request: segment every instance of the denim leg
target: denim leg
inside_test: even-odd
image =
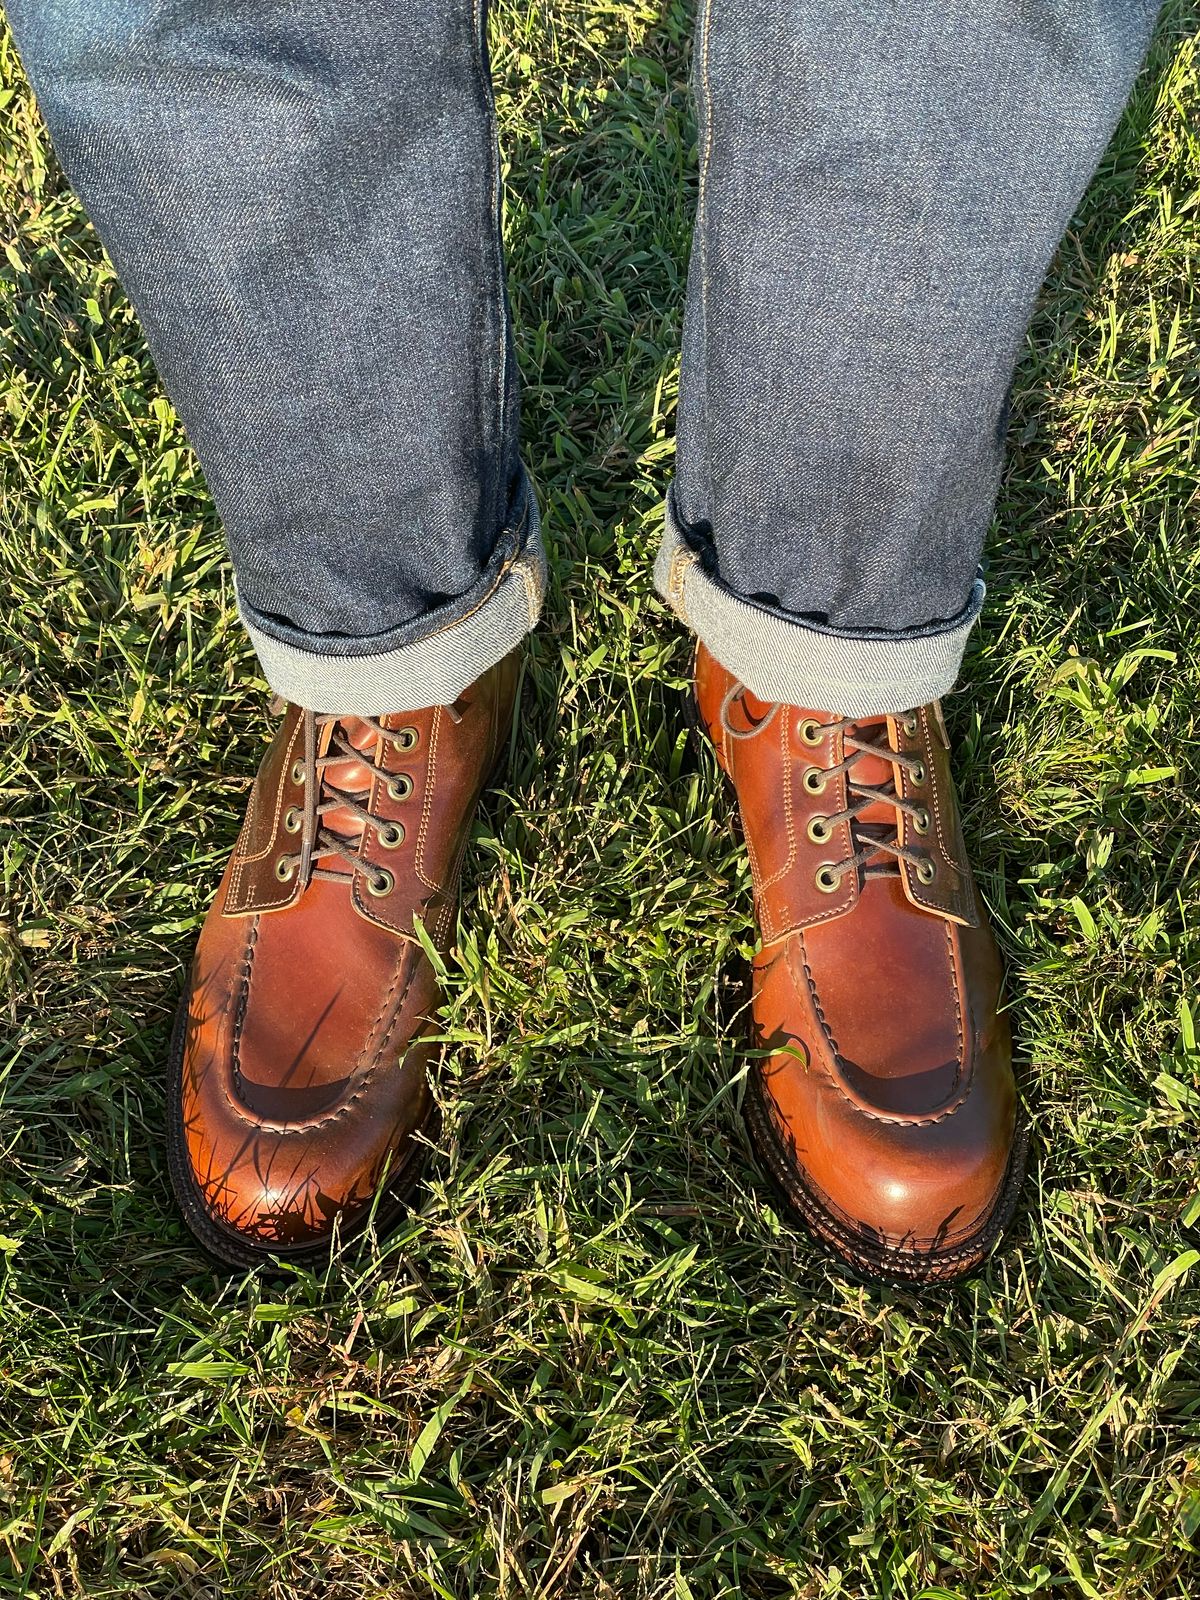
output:
[[[1010,382],[1040,281],[1121,112],[1151,32],[1159,0],[945,0],[933,7],[902,0],[701,0],[695,60],[700,122],[701,195],[689,282],[676,476],[656,573],[659,588],[725,666],[763,697],[861,715],[923,703],[951,687],[984,592],[977,569],[999,482]]]
[[[517,458],[517,394],[499,234],[500,183],[482,0],[205,0],[9,0],[8,13],[60,159],[88,210],[140,317],[158,369],[189,433],[229,536],[240,607],[274,689],[321,710],[371,714],[450,699],[513,646],[537,619],[545,577],[535,502]]]

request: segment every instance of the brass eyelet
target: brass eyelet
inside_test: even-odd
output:
[[[832,836],[832,829],[826,817],[817,815],[811,818],[807,826],[807,835],[810,841],[816,844],[825,844]]]
[[[292,806],[284,813],[283,824],[286,831],[293,834],[299,832],[303,825],[303,815],[299,807]]]
[[[387,792],[391,799],[398,802],[409,798],[413,791],[413,781],[407,774],[398,774],[388,778],[386,785]]]
[[[419,732],[415,727],[407,726],[396,731],[391,737],[393,743],[402,751],[410,751],[414,749],[419,741]]]
[[[912,819],[915,832],[920,835],[926,835],[929,831],[931,823],[930,812],[922,806]]]
[[[803,786],[808,793],[816,795],[823,792],[827,781],[826,774],[819,768],[811,767],[805,770],[802,781]]]
[[[395,886],[395,880],[393,874],[386,869],[380,868],[366,880],[369,893],[375,897],[380,898],[389,894]]]
[[[379,829],[378,834],[379,841],[384,849],[397,849],[405,840],[405,830],[402,824],[396,823],[389,823]]]
[[[919,728],[918,717],[914,714],[910,714],[903,719],[902,724],[902,729],[905,735],[911,738],[917,735]]]
[[[816,719],[806,718],[801,721],[799,728],[799,734],[803,743],[810,746],[816,746],[820,744],[824,735],[824,730],[822,726]]]
[[[304,760],[297,759],[293,764],[291,771],[291,779],[293,783],[298,786],[303,786],[306,780],[306,774]]]
[[[840,877],[834,870],[831,863],[823,863],[814,874],[814,882],[817,889],[823,893],[831,893],[836,892],[840,885]]]
[[[277,861],[275,867],[275,875],[280,882],[289,882],[296,872],[296,861],[290,856],[280,856]]]
[[[927,771],[924,762],[918,762],[911,772],[911,778],[914,785],[922,785],[926,781]]]
[[[919,862],[916,867],[916,875],[920,884],[927,885],[932,883],[936,875],[936,867],[931,860],[926,859]]]

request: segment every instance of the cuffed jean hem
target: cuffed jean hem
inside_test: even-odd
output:
[[[657,591],[723,666],[760,699],[858,717],[905,711],[942,696],[955,684],[968,635],[982,607],[985,587],[977,576],[966,608],[948,623],[890,634],[876,631],[855,635],[830,630],[738,596],[704,571],[700,554],[687,543],[667,501],[665,532],[653,572]]]
[[[271,689],[285,699],[311,709],[346,716],[374,716],[453,703],[465,689],[516,647],[538,621],[546,588],[546,560],[534,496],[530,489],[523,539],[514,553],[503,559],[482,596],[468,595],[469,607],[450,617],[441,609],[431,630],[391,648],[372,651],[370,639],[362,642],[360,654],[328,654],[329,641],[314,637],[311,651],[267,633],[239,595],[239,610]],[[354,646],[353,641],[337,640],[340,653]]]

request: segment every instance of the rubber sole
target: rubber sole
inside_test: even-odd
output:
[[[224,1270],[269,1272],[283,1263],[311,1265],[329,1260],[332,1237],[294,1248],[261,1245],[214,1220],[193,1177],[185,1141],[182,1099],[183,1058],[189,997],[186,991],[175,1014],[168,1062],[166,1147],[171,1188],[185,1225],[210,1260]],[[372,1228],[382,1237],[410,1212],[412,1196],[423,1177],[430,1151],[440,1132],[442,1114],[434,1101],[431,1114],[412,1137],[409,1152],[399,1170],[390,1176],[377,1199],[335,1235],[338,1243],[349,1243]]]
[[[847,1224],[823,1203],[817,1190],[805,1183],[803,1166],[782,1137],[770,1110],[760,1071],[754,1068],[748,1076],[742,1111],[752,1149],[792,1220],[799,1222],[850,1269],[873,1282],[894,1286],[947,1285],[972,1273],[993,1250],[1015,1214],[1026,1169],[1029,1131],[1020,1111],[1005,1175],[988,1215],[969,1236],[949,1247],[886,1244]],[[684,694],[684,716],[697,756],[708,742],[693,691]],[[730,801],[739,837],[744,838],[733,780],[717,762],[725,793]],[[748,999],[751,985],[747,973],[745,986]]]

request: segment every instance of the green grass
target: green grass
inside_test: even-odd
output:
[[[1187,1597],[1197,1593],[1200,1516],[1200,1074],[1194,993],[1200,954],[1200,541],[1197,537],[1200,217],[1200,75],[1194,3],[1169,3],[1146,76],[1053,269],[1019,377],[986,618],[950,705],[970,839],[1008,961],[1037,1150],[1012,1243],[966,1286],[921,1297],[855,1287],[773,1209],[739,1123],[739,1039],[721,981],[754,944],[748,877],[712,768],[687,752],[679,707],[688,646],[652,595],[648,567],[670,463],[683,279],[694,190],[685,8],[642,0],[506,0],[495,26],[528,448],[553,544],[548,618],[533,643],[509,776],[481,818],[449,987],[443,1152],[427,1203],[396,1236],[281,1284],[217,1281],[195,1254],[167,1198],[161,1071],[173,998],[269,728],[263,689],[235,618],[222,545],[199,475],[111,271],[50,157],[12,49],[1,54],[0,205],[7,220],[1,460],[4,1030],[0,1055],[0,1595],[340,1600],[369,1596],[717,1600],[721,1597]]]

